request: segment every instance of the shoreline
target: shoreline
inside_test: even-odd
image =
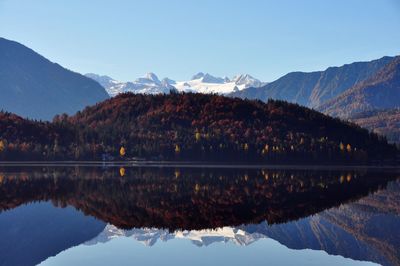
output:
[[[400,173],[400,165],[343,165],[327,164],[323,165],[303,164],[262,164],[240,163],[226,163],[198,162],[160,161],[79,161],[0,161],[0,167],[20,166],[22,167],[26,166],[37,167],[42,166],[65,167],[79,166],[82,167],[148,167],[171,168],[204,168],[249,169],[273,169],[308,170],[374,170],[372,169],[381,170],[398,170]]]

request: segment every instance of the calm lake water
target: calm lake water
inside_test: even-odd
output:
[[[400,175],[397,171],[367,170],[318,170],[260,169],[197,167],[137,167],[63,166],[1,166],[0,174],[0,265],[222,265],[400,265]]]

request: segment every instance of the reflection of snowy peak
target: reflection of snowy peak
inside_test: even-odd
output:
[[[207,246],[216,242],[231,242],[238,245],[248,245],[256,241],[261,238],[265,238],[264,235],[256,233],[249,233],[240,229],[231,227],[226,227],[215,229],[184,231],[176,231],[172,233],[167,230],[150,228],[123,230],[119,229],[114,226],[109,224],[105,228],[97,237],[85,243],[88,245],[93,245],[99,243],[104,243],[117,237],[123,236],[132,238],[142,243],[147,246],[153,246],[158,240],[167,241],[171,239],[186,239],[191,240],[196,246]]]
[[[172,90],[177,90],[183,92],[215,93],[220,94],[225,94],[251,87],[259,87],[266,84],[247,74],[235,76],[233,79],[216,77],[206,73],[199,72],[199,73],[193,76],[191,80],[187,81],[175,81],[165,77],[161,82],[159,79],[154,73],[148,73],[143,77],[139,78],[132,82],[119,82],[107,76],[102,76],[90,73],[85,75],[95,80],[101,84],[106,89],[110,96],[114,96],[120,93],[128,92],[154,94],[163,93],[168,93]]]

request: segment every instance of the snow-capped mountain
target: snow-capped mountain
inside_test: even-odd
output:
[[[148,73],[143,77],[139,78],[132,82],[123,82],[117,81],[107,76],[102,76],[91,73],[85,75],[86,76],[100,83],[106,90],[110,96],[114,96],[120,93],[126,92],[143,93],[149,94],[168,93],[172,89],[176,89],[170,85],[171,80],[167,79],[160,81],[157,76],[153,73]]]
[[[256,241],[261,238],[266,238],[266,236],[258,233],[249,233],[241,229],[232,227],[224,227],[216,229],[181,231],[169,232],[168,230],[151,228],[143,228],[127,230],[118,229],[118,228],[110,224],[108,224],[103,231],[95,238],[85,243],[87,245],[94,245],[98,243],[104,243],[118,237],[130,237],[142,243],[147,246],[153,246],[158,240],[167,241],[171,239],[187,239],[192,241],[192,243],[198,246],[207,246],[216,242],[230,242],[239,245],[246,246]]]
[[[92,73],[86,74],[86,76],[98,82],[106,89],[110,96],[114,96],[120,93],[126,92],[143,93],[153,94],[164,93],[168,93],[172,90],[176,90],[182,92],[189,92],[210,93],[225,94],[251,87],[259,87],[266,84],[247,74],[238,75],[230,79],[226,77],[222,78],[213,76],[207,73],[200,72],[193,76],[191,80],[185,81],[177,81],[167,78],[165,78],[160,81],[158,77],[153,73],[148,73],[143,77],[139,78],[132,82],[123,82],[117,81],[107,76],[102,76]]]

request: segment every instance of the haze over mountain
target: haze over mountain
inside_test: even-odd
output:
[[[39,54],[19,43],[2,38],[0,38],[0,109],[12,112],[25,117],[48,120],[52,119],[54,115],[62,113],[72,114],[85,107],[106,99],[109,97],[104,89],[96,82],[82,75],[66,69],[55,63],[51,62]]]
[[[362,112],[371,111],[377,109],[383,109],[396,108],[400,107],[400,56],[398,56],[379,71],[366,80],[358,83],[354,86],[337,97],[325,103],[318,108],[321,111],[332,116],[336,116],[344,118],[348,118],[358,113]]]
[[[266,84],[247,74],[238,75],[230,79],[226,77],[222,78],[213,76],[207,73],[200,72],[195,75],[188,81],[177,81],[167,78],[160,80],[155,74],[150,72],[143,77],[137,79],[131,82],[123,82],[117,81],[110,77],[106,76],[102,76],[91,73],[86,74],[86,76],[98,82],[106,89],[110,96],[114,96],[120,93],[127,92],[151,94],[168,93],[172,90],[176,90],[182,92],[191,92],[210,93],[225,94],[251,87],[259,87]]]
[[[315,108],[319,106],[326,101],[335,97],[360,82],[370,77],[376,73],[384,66],[392,61],[394,57],[384,57],[368,62],[358,62],[344,65],[340,67],[330,67],[324,71],[308,72],[292,72],[285,75],[277,80],[258,88],[248,88],[238,92],[231,93],[230,96],[252,99],[259,99],[265,101],[270,98],[275,99],[279,99],[300,104],[304,106]]]

